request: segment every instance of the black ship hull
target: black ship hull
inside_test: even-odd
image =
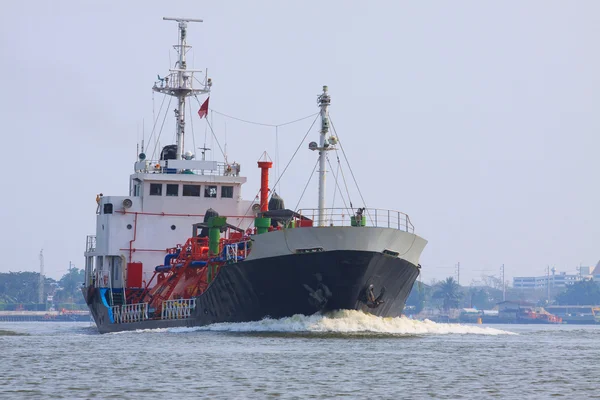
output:
[[[108,302],[107,289],[83,290],[100,333],[129,330],[200,326],[223,322],[244,322],[260,320],[267,317],[274,318],[288,317],[296,314],[311,315],[315,313],[344,309],[359,310],[381,317],[396,317],[402,314],[406,300],[419,273],[419,267],[403,259],[378,252],[341,250],[288,255],[250,260],[223,266],[214,280],[205,292],[196,298],[196,305],[189,318],[181,319],[151,319],[129,323],[115,323]]]

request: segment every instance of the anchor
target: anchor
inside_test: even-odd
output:
[[[365,288],[361,297],[360,300],[366,303],[367,307],[372,308],[376,308],[380,305],[386,301],[382,300],[385,293],[385,287],[382,287],[381,292],[380,290],[379,296],[375,297],[374,289],[374,285],[370,284],[369,286]]]

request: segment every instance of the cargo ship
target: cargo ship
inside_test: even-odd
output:
[[[143,142],[129,180],[129,192],[126,196],[98,195],[96,199],[96,234],[87,236],[85,254],[85,281],[82,292],[100,333],[172,327],[191,327],[223,322],[242,322],[286,317],[298,314],[308,315],[342,309],[357,310],[383,317],[396,317],[402,314],[405,302],[420,271],[419,258],[427,242],[415,233],[409,215],[398,211],[353,206],[350,202],[339,208],[325,208],[327,154],[343,148],[330,123],[329,108],[332,100],[325,85],[318,97],[314,123],[320,121],[318,141],[309,142],[308,149],[317,155],[318,205],[313,209],[286,209],[283,201],[269,186],[269,172],[273,165],[266,152],[257,163],[256,173],[261,175],[260,196],[250,200],[243,200],[242,187],[247,179],[240,174],[241,164],[206,160],[204,146],[201,159],[185,148],[186,100],[205,97],[195,118],[206,118],[212,82],[205,72],[187,68],[188,24],[202,20],[179,18],[163,18],[178,24],[177,60],[166,76],[158,78],[153,87],[154,92],[176,99],[175,121],[176,143],[162,148],[158,159],[151,160],[145,155]]]

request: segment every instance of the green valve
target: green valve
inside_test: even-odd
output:
[[[257,228],[257,232],[258,234],[267,233],[271,224],[271,218],[255,218],[255,227]]]
[[[351,216],[351,226],[362,226],[362,227],[366,226],[366,215],[361,216],[361,217],[357,222],[357,219],[355,215]]]

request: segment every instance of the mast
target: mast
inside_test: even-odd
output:
[[[45,304],[44,295],[44,285],[45,281],[44,274],[44,260],[43,249],[41,249],[39,254],[40,266],[40,270],[38,292],[38,303],[41,304]],[[44,306],[44,310],[46,309]]]
[[[176,144],[177,146],[176,159],[181,159],[184,152],[185,126],[185,105],[187,97],[210,92],[211,80],[207,77],[204,82],[196,81],[203,87],[199,88],[194,88],[194,73],[203,71],[187,69],[186,53],[192,47],[187,42],[187,22],[204,22],[200,19],[170,18],[165,16],[163,20],[178,22],[179,34],[179,43],[173,46],[178,53],[179,57],[174,68],[170,69],[167,77],[159,79],[153,86],[154,91],[172,96],[178,98],[178,107],[175,111],[176,123]]]
[[[505,266],[506,265],[502,264],[501,269],[502,283],[503,297],[503,301],[506,301],[506,293],[505,274]]]
[[[326,179],[326,168],[325,164],[326,160],[326,151],[334,149],[329,147],[329,143],[326,138],[326,136],[329,131],[329,119],[328,110],[331,100],[328,94],[328,87],[323,85],[323,93],[318,96],[318,104],[321,110],[321,125],[319,147],[316,149],[319,150],[319,170],[318,213],[318,226],[325,226],[325,201]]]

